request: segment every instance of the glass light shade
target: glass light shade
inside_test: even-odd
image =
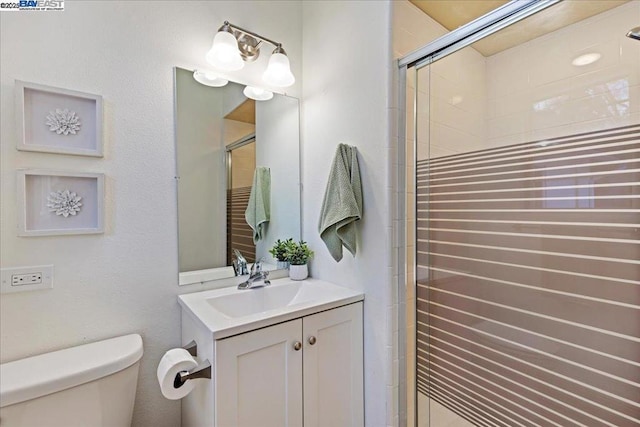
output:
[[[296,81],[290,69],[290,63],[286,55],[281,53],[274,53],[270,58],[266,69],[263,75],[263,81],[269,85],[279,87],[286,87],[290,86]]]
[[[273,98],[273,93],[269,91],[260,88],[248,86],[243,90],[244,95],[250,98],[258,101],[262,101],[269,100]]]
[[[217,68],[226,71],[235,71],[243,68],[244,64],[238,48],[237,41],[233,34],[226,31],[219,31],[214,38],[212,46],[206,55],[206,59],[208,63]]]
[[[218,77],[216,74],[204,71],[196,70],[193,75],[195,80],[204,85],[214,87],[220,87],[225,86],[228,82],[228,80]]]

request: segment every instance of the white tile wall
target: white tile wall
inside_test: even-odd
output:
[[[640,42],[624,37],[627,31],[638,24],[640,13],[640,1],[635,0],[611,10],[487,58],[486,71],[488,92],[487,107],[489,113],[487,145],[492,146],[506,145],[543,138],[550,138],[564,134],[625,125],[639,122],[637,113],[640,107]],[[581,67],[571,65],[572,60],[578,56],[591,51],[603,55],[597,62]]]

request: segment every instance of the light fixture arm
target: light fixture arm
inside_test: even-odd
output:
[[[211,49],[206,53],[206,61],[218,69],[225,71],[236,71],[242,69],[245,62],[253,62],[259,57],[262,44],[267,43],[275,47],[269,59],[267,67],[262,76],[263,82],[272,87],[289,87],[295,82],[295,78],[291,72],[289,59],[281,43],[262,36],[256,33],[235,25],[225,20],[215,36]],[[214,84],[208,78],[204,84]],[[204,78],[199,73],[195,78]]]
[[[247,30],[236,25],[232,24],[228,21],[224,21],[224,24],[220,27],[219,31],[229,31],[228,28],[230,28],[237,31],[251,36],[261,41],[267,42],[271,44],[277,48],[280,47],[281,49],[281,43],[272,40],[262,36],[254,32]]]

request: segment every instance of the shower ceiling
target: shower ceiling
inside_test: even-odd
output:
[[[630,0],[602,0],[596,1],[590,0],[570,1],[562,2],[513,25],[495,34],[473,44],[474,48],[485,56],[490,56],[561,28],[619,6]],[[451,31],[479,17],[508,2],[504,0],[409,0],[416,6],[447,29]]]

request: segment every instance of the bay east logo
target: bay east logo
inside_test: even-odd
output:
[[[5,2],[0,2],[0,10],[3,11],[59,11],[64,10],[64,0],[17,0],[19,1]]]
[[[38,8],[42,10],[51,9],[64,8],[64,0],[20,0],[18,3],[20,8]]]

